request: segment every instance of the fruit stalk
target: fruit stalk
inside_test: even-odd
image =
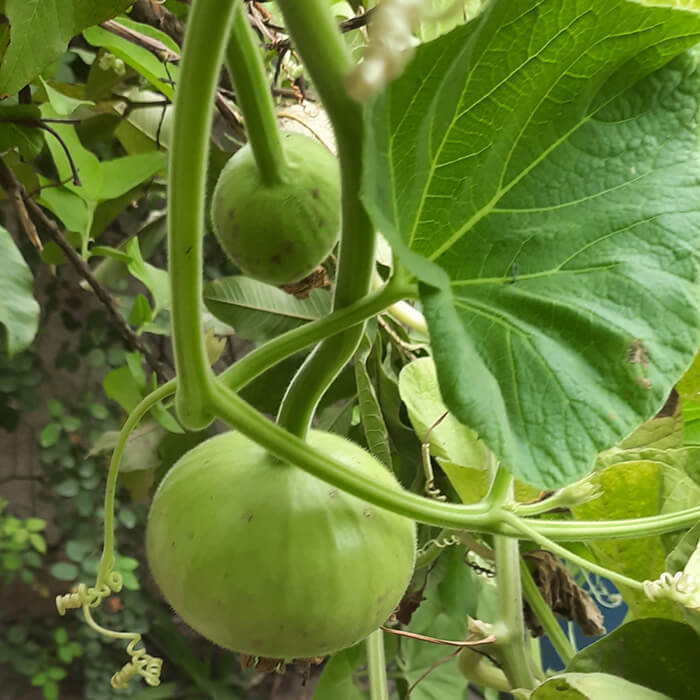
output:
[[[302,3],[291,0],[282,0],[279,4],[292,37],[317,90],[334,128],[341,171],[342,223],[337,272],[334,295],[334,309],[339,309],[355,302],[369,292],[374,268],[375,232],[359,196],[362,172],[363,126],[362,108],[350,99],[344,88],[344,80],[352,66],[351,59],[326,2],[322,0],[306,0]],[[294,378],[283,400],[277,421],[291,432],[302,437],[306,434],[318,402],[328,387],[355,351],[364,331],[364,325],[359,325],[322,342],[307,359]]]
[[[176,408],[181,424],[191,430],[203,429],[214,418],[206,408],[213,377],[207,357],[202,324],[202,248],[207,157],[214,96],[233,15],[234,3],[214,0],[197,0],[191,8],[180,66],[180,79],[175,93],[173,135],[168,168],[168,248],[172,306],[172,338],[178,382]]]
[[[273,102],[259,49],[248,20],[245,6],[240,2],[234,2],[235,6],[230,40],[227,45],[225,60],[234,88],[237,102],[244,116],[247,135],[263,182],[270,186],[284,182],[285,161]]]

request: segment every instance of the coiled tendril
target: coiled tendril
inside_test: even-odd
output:
[[[122,588],[122,576],[117,572],[112,571],[107,576],[105,581],[93,587],[88,587],[85,583],[80,583],[75,590],[67,594],[56,596],[56,603],[57,609],[60,615],[64,615],[68,609],[78,609],[86,606],[92,608],[99,606],[103,599],[110,596],[114,593],[118,593]]]
[[[700,583],[694,576],[683,571],[679,571],[674,574],[667,572],[663,572],[659,578],[653,581],[647,580],[642,583],[643,589],[646,597],[653,601],[665,598],[671,599],[689,608],[696,608],[697,604],[695,600]]]
[[[136,650],[136,646],[141,640],[141,636],[137,633],[127,646],[126,652],[131,656],[131,661],[126,664],[117,672],[111,677],[111,684],[114,689],[123,689],[127,688],[129,682],[134,676],[139,675],[144,678],[145,682],[150,686],[154,687],[160,685],[160,674],[162,667],[164,661],[160,658],[151,656],[146,651],[145,646]]]

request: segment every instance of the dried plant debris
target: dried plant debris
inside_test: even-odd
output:
[[[579,587],[572,575],[563,563],[555,556],[548,551],[538,550],[523,555],[535,565],[532,571],[534,581],[547,604],[555,614],[565,619],[577,622],[585,636],[597,636],[605,634],[606,630],[603,624],[603,616],[599,608],[589,594]],[[526,604],[525,609],[526,621],[533,637],[543,636],[544,631],[534,612]]]

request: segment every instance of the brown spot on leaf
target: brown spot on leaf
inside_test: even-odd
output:
[[[311,190],[311,194],[314,199],[318,199],[319,195],[319,190],[318,188],[314,188]]]

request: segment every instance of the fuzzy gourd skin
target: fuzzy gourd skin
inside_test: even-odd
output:
[[[316,141],[298,134],[286,132],[281,135],[286,165],[281,174],[282,182],[269,184],[263,182],[250,145],[246,145],[233,155],[220,174],[212,199],[212,224],[220,244],[230,258],[246,275],[273,285],[281,285],[299,281],[311,273],[330,253],[338,237],[340,226],[340,182],[339,167],[336,158]]]
[[[278,459],[238,432],[229,432],[207,440],[183,456],[164,478],[154,497],[147,526],[147,553],[152,574],[170,604],[186,623],[216,644],[248,655],[287,659],[322,656],[357,643],[385,622],[398,604],[410,580],[415,558],[415,526],[413,521],[363,502]],[[342,461],[372,480],[397,485],[389,471],[360,447],[335,434],[311,430],[308,443]]]

